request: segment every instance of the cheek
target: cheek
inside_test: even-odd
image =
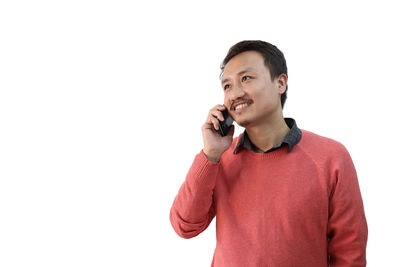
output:
[[[225,95],[224,96],[224,105],[229,109],[228,97]]]

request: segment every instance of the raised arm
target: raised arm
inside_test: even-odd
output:
[[[220,159],[223,153],[229,148],[232,143],[234,131],[234,125],[226,136],[221,136],[218,131],[219,124],[218,119],[222,121],[224,118],[221,111],[227,108],[221,105],[217,105],[209,111],[206,121],[202,127],[202,131],[204,146],[201,152],[197,154],[191,166],[184,182],[181,186],[170,210],[170,221],[176,233],[183,238],[190,238],[196,236],[206,229],[216,214],[216,209],[213,196],[220,163]]]

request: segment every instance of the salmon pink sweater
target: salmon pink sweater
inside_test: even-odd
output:
[[[175,232],[183,238],[191,238],[198,235],[207,228],[212,220],[216,216],[216,244],[211,267],[357,267],[366,266],[366,248],[368,229],[356,171],[351,158],[344,145],[332,139],[301,129],[303,135],[298,144],[288,154],[288,145],[267,153],[256,153],[244,148],[237,154],[232,154],[239,137],[235,137],[230,148],[222,154],[220,161],[216,163],[209,161],[202,150],[197,154],[173,202],[170,212],[170,221]]]

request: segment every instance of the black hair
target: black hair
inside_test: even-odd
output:
[[[244,40],[232,46],[229,50],[226,56],[220,66],[221,71],[220,78],[221,79],[224,69],[226,65],[232,58],[240,53],[247,51],[256,51],[262,54],[264,59],[264,63],[270,72],[271,80],[273,80],[281,74],[285,74],[287,77],[287,70],[286,61],[284,55],[276,46],[264,41],[258,40]],[[286,84],[286,90],[281,96],[281,105],[283,110],[283,108],[287,98],[287,93],[288,87]]]

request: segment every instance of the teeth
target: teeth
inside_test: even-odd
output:
[[[246,103],[238,105],[235,107],[235,112],[238,108],[239,109],[243,108],[249,105]]]

